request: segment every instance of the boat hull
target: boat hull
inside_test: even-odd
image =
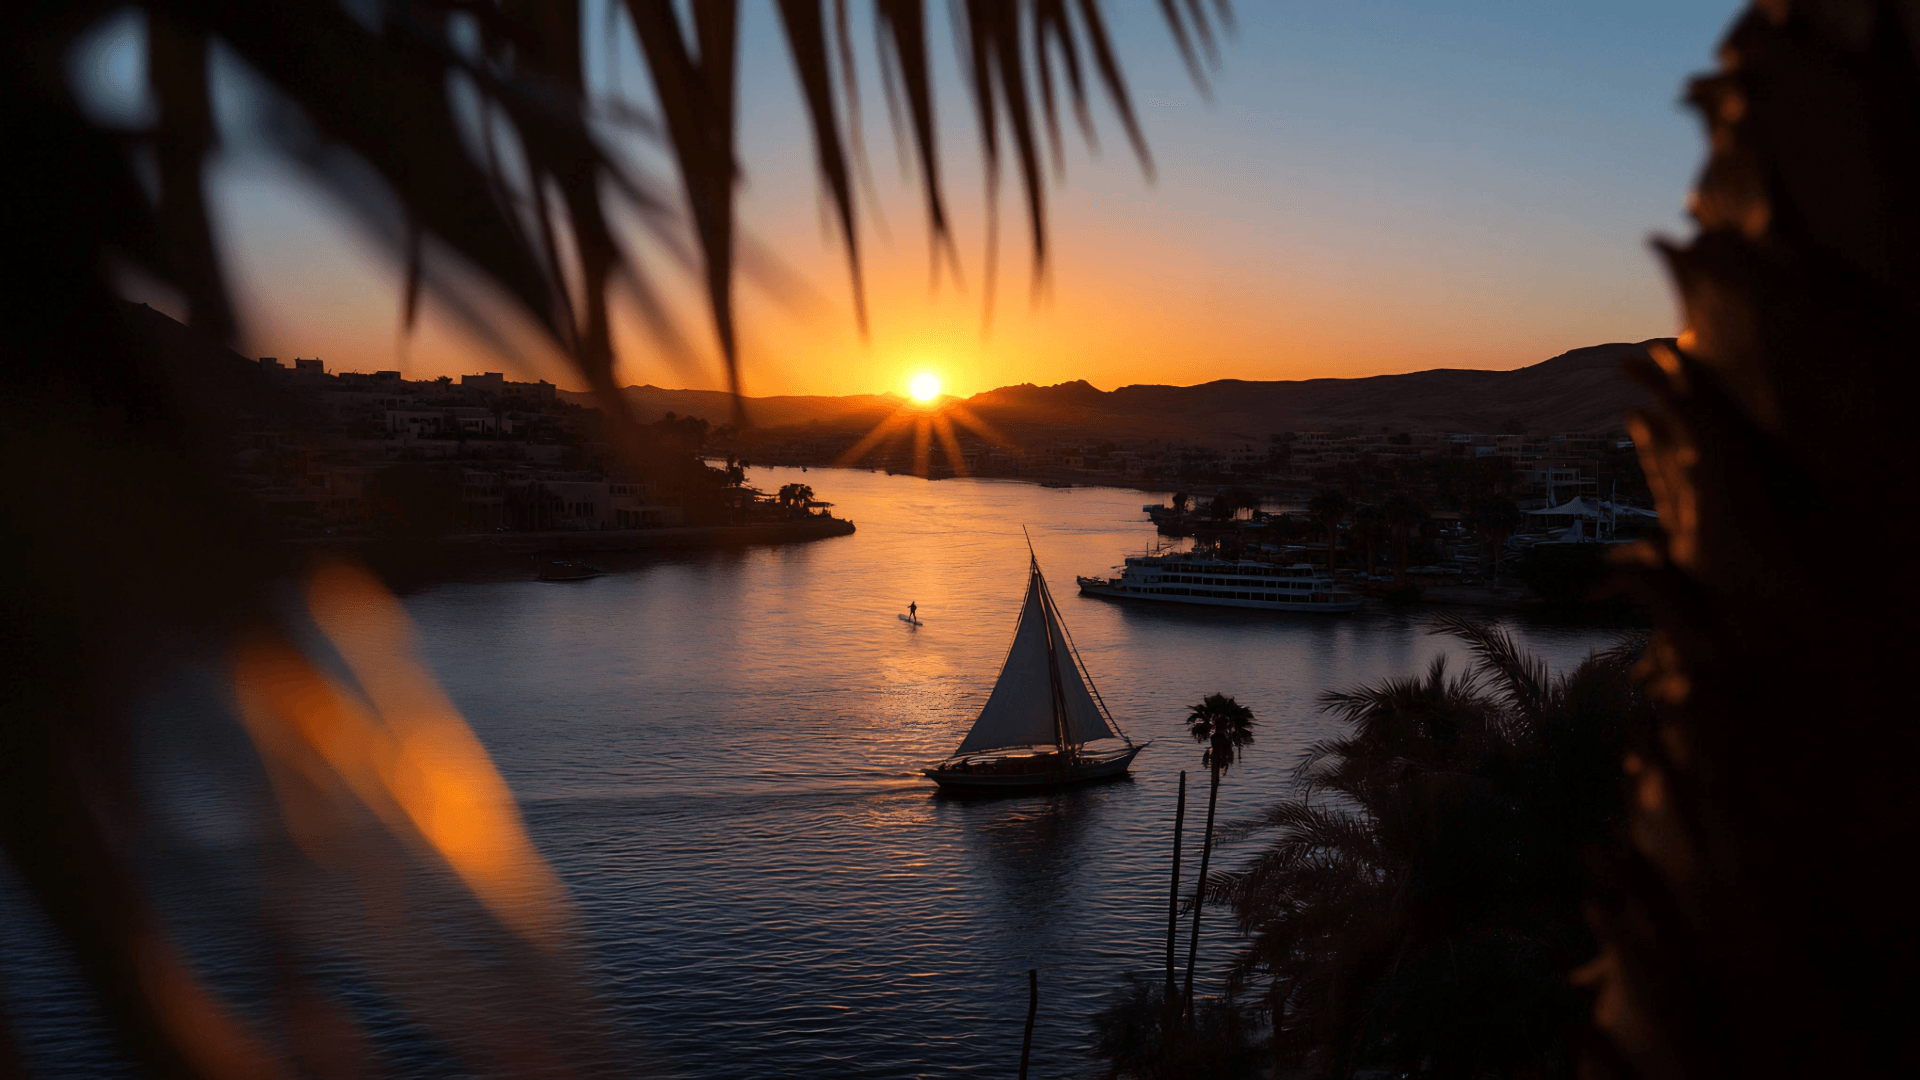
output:
[[[943,790],[985,792],[989,791],[1048,790],[1120,778],[1126,775],[1135,756],[1144,748],[1144,744],[1109,757],[1064,767],[995,771],[991,767],[962,770],[947,767],[946,763],[921,770],[925,775],[936,782]]]
[[[1364,601],[1359,597],[1300,602],[1259,599],[1242,599],[1236,596],[1212,596],[1191,594],[1139,593],[1126,591],[1105,580],[1081,578],[1078,582],[1081,594],[1109,599],[1172,604],[1224,607],[1245,610],[1331,614],[1351,612],[1358,609]]]

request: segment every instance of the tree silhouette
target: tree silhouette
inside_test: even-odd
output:
[[[1412,532],[1428,519],[1427,509],[1415,498],[1403,492],[1396,492],[1387,499],[1381,508],[1383,517],[1391,533],[1394,552],[1394,563],[1397,582],[1404,584],[1407,578],[1408,564],[1408,548]]]
[[[808,501],[813,499],[815,494],[810,485],[798,483],[788,483],[779,488],[776,494],[776,501],[783,507],[798,511],[804,509]]]
[[[1274,837],[1249,865],[1215,891],[1232,902],[1249,944],[1237,961],[1235,980],[1265,980],[1276,1069],[1305,1067],[1320,1075],[1348,1075],[1363,1067],[1434,1076],[1567,1074],[1575,1047],[1565,1037],[1586,1009],[1583,997],[1566,986],[1569,973],[1592,953],[1581,904],[1593,887],[1584,862],[1602,852],[1617,860],[1624,812],[1615,763],[1633,731],[1651,727],[1648,703],[1628,673],[1640,650],[1634,641],[1557,676],[1495,627],[1449,616],[1435,630],[1460,638],[1475,656],[1470,672],[1453,676],[1443,655],[1423,674],[1323,696],[1324,705],[1344,721],[1343,733],[1312,745],[1295,772],[1296,794],[1267,811],[1251,827]]]
[[[1489,546],[1488,558],[1495,588],[1500,584],[1500,573],[1506,542],[1525,522],[1525,516],[1511,498],[1499,495],[1486,495],[1473,504],[1471,521],[1475,529],[1485,537]]]
[[[1253,712],[1230,696],[1214,693],[1193,706],[1187,719],[1188,729],[1195,741],[1205,744],[1202,761],[1210,770],[1210,793],[1201,864],[1196,881],[1193,921],[1182,994],[1182,1007],[1186,1014],[1191,1015],[1193,998],[1192,989],[1200,926],[1213,838],[1217,797],[1221,776],[1234,762],[1239,751],[1254,741],[1253,727],[1255,720]]]
[[[1389,535],[1386,517],[1379,506],[1371,504],[1363,504],[1354,509],[1351,532],[1353,539],[1364,546],[1367,574],[1374,575],[1376,566],[1376,553],[1379,546]]]
[[[35,628],[0,651],[13,708],[0,733],[0,840],[26,891],[50,914],[129,1055],[154,1075],[243,1077],[290,1073],[275,1039],[245,1032],[171,944],[142,890],[130,855],[153,822],[140,813],[136,761],[99,759],[103,748],[140,746],[130,728],[151,672],[181,660],[186,639],[221,661],[238,651],[296,674],[275,682],[352,721],[303,650],[308,625],[284,603],[290,579],[338,583],[271,542],[218,451],[244,413],[246,363],[220,347],[235,331],[234,307],[205,189],[218,138],[211,62],[221,55],[247,69],[260,88],[258,146],[336,197],[402,272],[402,318],[410,327],[428,294],[484,339],[502,343],[530,325],[596,395],[612,451],[638,462],[648,446],[615,382],[612,295],[624,293],[665,353],[690,351],[652,271],[686,263],[698,279],[730,385],[738,386],[734,300],[738,3],[626,0],[603,9],[633,34],[658,111],[596,96],[587,81],[588,4],[286,1],[265,4],[25,0],[0,48],[0,119],[10,156],[4,182],[13,287],[0,294],[0,389],[21,418],[4,433],[10,460],[31,460],[30,512],[8,522],[20,559],[37,569],[8,586],[10,622]],[[960,6],[989,193],[998,189],[1004,123],[1025,196],[1034,271],[1048,255],[1040,131],[1057,141],[1057,83],[1083,119],[1087,81],[1102,83],[1148,176],[1153,170],[1098,4],[1083,0],[1071,21],[1064,0],[981,0]],[[820,0],[777,2],[863,323],[864,305],[847,138],[831,75],[855,70],[848,38]],[[435,1027],[471,1067],[510,1073],[561,1072],[596,1041],[576,1035],[567,981],[528,977],[515,1024],[469,1018]],[[933,259],[957,265],[941,185],[923,2],[875,0],[880,49],[920,162]],[[144,28],[149,114],[129,128],[90,115],[74,83],[78,50],[110,20],[132,12]],[[438,785],[378,791],[333,777],[318,745],[282,711],[262,711],[250,731],[262,755],[317,791],[306,811],[348,814],[361,798],[383,809]],[[455,761],[486,792],[505,792],[484,754],[426,739],[399,744],[409,777]],[[118,294],[125,281],[145,281],[182,299],[194,333],[182,341]],[[495,865],[547,872],[513,819],[479,831]],[[73,535],[103,505],[144,524],[143,543]],[[1162,5],[1179,41],[1209,37],[1207,8]],[[675,175],[644,174],[624,140],[664,149]],[[419,979],[470,977],[449,959],[418,966]],[[438,1006],[425,991],[409,999],[419,1012]],[[645,235],[616,237],[622,219]],[[658,266],[633,253],[665,250]],[[270,806],[250,820],[282,821]]]
[[[1309,512],[1326,528],[1328,544],[1327,567],[1330,574],[1336,569],[1337,531],[1349,508],[1349,501],[1343,493],[1332,489],[1324,489],[1315,495],[1309,504]]]
[[[1920,1059],[1920,1033],[1898,1015],[1920,958],[1910,898],[1888,886],[1886,853],[1920,847],[1920,796],[1910,778],[1912,730],[1885,722],[1912,707],[1898,673],[1910,663],[1912,633],[1886,629],[1886,613],[1914,611],[1920,580],[1911,574],[1850,576],[1809,555],[1858,526],[1860,508],[1885,502],[1885,477],[1912,475],[1920,451],[1908,435],[1920,343],[1920,47],[1912,6],[1890,0],[1799,0],[1755,4],[1738,16],[1717,53],[1722,69],[1693,82],[1686,97],[1708,127],[1708,156],[1688,205],[1699,229],[1691,241],[1661,244],[1688,329],[1632,368],[1657,401],[1628,420],[1665,532],[1633,550],[1621,582],[1654,612],[1656,633],[1643,670],[1662,725],[1627,758],[1637,862],[1621,871],[1626,897],[1594,909],[1606,949],[1588,974],[1623,1070],[1649,1075],[1903,1075]],[[1830,777],[1817,799],[1781,798],[1781,776]]]

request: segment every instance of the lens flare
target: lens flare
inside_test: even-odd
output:
[[[933,372],[921,372],[912,378],[909,388],[912,396],[917,400],[923,402],[930,402],[940,394],[941,386],[939,378]]]

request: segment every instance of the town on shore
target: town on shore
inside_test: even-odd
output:
[[[271,533],[293,540],[343,542],[358,539],[454,539],[524,533],[554,549],[607,549],[621,532],[714,537],[716,529],[754,529],[754,535],[798,538],[852,531],[807,484],[790,484],[770,493],[745,484],[745,462],[710,465],[707,447],[716,434],[705,419],[665,416],[641,427],[638,446],[623,453],[610,448],[599,410],[559,399],[553,383],[508,381],[500,372],[410,381],[396,371],[330,373],[319,359],[257,359],[260,407],[249,411],[235,434],[234,472]]]
[[[1487,433],[1345,423],[1328,430],[1282,430],[1258,436],[1221,430],[1209,436],[1104,438],[1097,434],[1035,432],[1022,444],[960,429],[946,447],[905,439],[869,446],[849,435],[803,430],[734,432],[739,452],[765,464],[856,467],[942,479],[960,475],[1028,481],[1052,487],[1117,486],[1174,494],[1166,504],[1143,507],[1161,534],[1234,556],[1316,564],[1353,591],[1395,599],[1505,607],[1541,603],[1568,610],[1585,605],[1604,574],[1608,550],[1654,530],[1658,521],[1633,442],[1624,430]]]
[[[809,427],[744,428],[669,411],[643,420],[638,449],[611,450],[599,409],[546,381],[517,382],[496,371],[412,381],[398,371],[331,372],[320,359],[227,356],[227,375],[248,385],[234,420],[232,469],[270,533],[297,542],[336,544],[393,539],[480,542],[538,550],[599,550],[721,540],[720,530],[746,530],[757,539],[802,539],[852,531],[808,483],[790,483],[766,493],[745,483],[748,464],[873,469],[937,480],[958,476],[1011,479],[1053,486],[1115,486],[1176,493],[1170,503],[1147,508],[1160,534],[1209,546],[1316,563],[1363,592],[1395,598],[1499,603],[1582,597],[1610,541],[1628,540],[1657,521],[1632,442],[1623,430],[1474,432],[1344,422],[1313,430],[1104,436],[1098,431],[1012,425],[984,432],[956,425],[946,438],[879,440]],[[1567,555],[1566,541],[1603,541]]]

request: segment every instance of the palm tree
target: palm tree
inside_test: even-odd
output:
[[[1461,638],[1475,658],[1468,673],[1453,676],[1443,655],[1424,673],[1322,697],[1346,730],[1311,747],[1295,772],[1296,794],[1263,814],[1255,828],[1273,830],[1272,843],[1216,894],[1231,900],[1250,944],[1237,960],[1235,979],[1265,979],[1276,1067],[1310,1065],[1333,1076],[1375,1066],[1436,1076],[1569,1071],[1571,1048],[1560,1034],[1578,1021],[1585,1004],[1565,983],[1592,948],[1581,905],[1593,884],[1585,866],[1624,854],[1619,828],[1625,812],[1613,765],[1633,735],[1651,726],[1650,705],[1629,676],[1640,647],[1634,639],[1557,677],[1496,627],[1450,616],[1435,630]]]
[[[1427,510],[1416,498],[1403,492],[1396,492],[1387,499],[1382,508],[1383,515],[1392,535],[1396,580],[1405,584],[1408,568],[1408,547],[1413,529],[1428,518]]]
[[[1643,672],[1662,709],[1662,731],[1635,747],[1629,767],[1638,861],[1624,873],[1622,916],[1603,923],[1604,952],[1588,974],[1609,1008],[1597,1017],[1627,1061],[1645,1075],[1903,1073],[1916,1058],[1914,1030],[1885,1011],[1909,993],[1920,955],[1911,906],[1886,888],[1886,853],[1920,847],[1920,791],[1910,780],[1912,736],[1884,724],[1912,708],[1904,679],[1912,635],[1885,631],[1885,613],[1912,611],[1920,597],[1920,576],[1834,574],[1807,556],[1856,526],[1858,508],[1885,501],[1885,476],[1913,474],[1920,450],[1902,429],[1910,420],[1920,316],[1920,116],[1920,42],[1911,5],[1894,0],[1800,0],[1754,4],[1732,21],[1716,71],[1693,82],[1686,97],[1708,127],[1708,153],[1688,204],[1699,234],[1660,246],[1682,304],[1687,330],[1632,368],[1656,402],[1627,420],[1666,534],[1637,547],[1620,580],[1655,611],[1656,645]],[[1818,800],[1780,799],[1778,776],[1832,776]],[[1816,740],[1804,737],[1808,716],[1827,717]]]
[[[644,442],[615,380],[612,296],[625,293],[668,355],[693,353],[642,252],[664,250],[691,263],[730,383],[739,385],[734,306],[738,5],[736,0],[506,3],[287,1],[265,4],[156,0],[138,6],[149,98],[136,121],[98,117],[81,98],[73,57],[129,10],[104,0],[25,0],[0,44],[0,119],[10,156],[8,252],[16,285],[0,295],[0,394],[23,418],[6,429],[7,448],[42,461],[33,513],[10,519],[8,536],[38,573],[10,581],[6,610],[38,632],[0,652],[0,677],[16,692],[0,740],[0,843],[28,892],[51,914],[131,1057],[155,1075],[269,1075],[272,1039],[243,1032],[162,933],[124,842],[142,830],[133,768],[104,774],[94,748],[137,745],[134,706],[155,663],[179,662],[185,637],[216,657],[249,647],[289,659],[306,655],[283,598],[302,561],[273,544],[215,451],[246,404],[224,398],[226,373],[246,370],[220,343],[233,337],[235,306],[206,191],[218,147],[216,57],[239,63],[261,83],[259,146],[338,198],[402,272],[402,319],[411,325],[426,292],[494,342],[531,326],[597,396],[611,451],[641,461]],[[1046,265],[1043,151],[1057,138],[1058,89],[1083,119],[1087,84],[1103,85],[1146,173],[1153,170],[1098,4],[999,0],[959,6],[989,191],[1009,158],[1018,169],[1036,272]],[[858,85],[845,22],[821,0],[776,3],[864,325],[853,182],[861,148],[843,135]],[[958,266],[941,183],[924,0],[873,0],[883,57],[917,156],[934,259]],[[622,20],[650,81],[651,112],[588,85],[588,49],[601,15]],[[77,542],[60,523],[84,519],[95,505],[117,506],[151,526],[150,543]],[[182,299],[193,333],[172,336],[162,317],[119,299],[124,281],[143,280]],[[506,1062],[473,1046],[493,1033],[479,1023],[437,1032],[505,1071],[562,1071],[557,1058]],[[1161,5],[1184,54],[1215,38],[1202,6]],[[544,983],[520,996],[519,1030],[548,1030],[539,1003],[562,1007],[564,992]],[[535,877],[547,872],[517,827],[487,830],[488,856],[528,854]],[[265,755],[304,747],[288,723],[251,730]],[[330,777],[324,761],[286,758],[302,777]],[[667,175],[642,174],[640,162],[669,159]],[[323,778],[317,791],[345,793],[354,785]],[[648,235],[617,238],[623,219]],[[312,812],[348,811],[323,798]]]
[[[1192,1008],[1192,989],[1200,925],[1213,837],[1217,797],[1221,776],[1234,762],[1239,751],[1254,741],[1253,727],[1255,718],[1251,710],[1225,694],[1213,693],[1191,708],[1187,723],[1194,741],[1206,744],[1202,762],[1210,769],[1211,783],[1202,857],[1195,890],[1193,921],[1182,996],[1184,1010],[1190,1019]]]
[[[1328,540],[1328,569],[1330,574],[1336,569],[1337,531],[1350,505],[1346,496],[1337,490],[1323,489],[1309,502],[1309,511],[1326,528]]]
[[[1472,514],[1473,526],[1490,542],[1489,560],[1492,570],[1494,587],[1498,588],[1500,581],[1500,569],[1506,542],[1524,523],[1525,517],[1513,500],[1503,495],[1486,495],[1475,502]]]
[[[1373,576],[1376,566],[1376,552],[1381,542],[1387,535],[1386,519],[1379,506],[1371,504],[1362,504],[1354,510],[1351,532],[1354,540],[1362,544],[1365,552],[1367,575]]]

